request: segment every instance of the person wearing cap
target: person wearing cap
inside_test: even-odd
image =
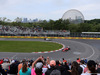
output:
[[[53,75],[52,71],[53,73],[55,71],[54,75],[61,75],[61,72],[56,68],[56,64],[55,60],[51,60],[50,63],[50,68],[46,71],[45,75]]]
[[[84,63],[84,60],[81,60],[80,63],[80,68],[81,66],[83,70],[82,73],[84,73],[84,68],[85,70],[86,66]]]
[[[76,58],[78,59],[76,60],[79,65],[80,63],[80,58]]]
[[[44,62],[42,57],[40,57],[36,59],[32,64],[31,75],[45,75],[42,71],[43,63],[41,63]],[[40,62],[40,61],[41,61],[41,62]]]
[[[6,58],[8,59],[4,59],[4,62],[1,64],[3,69],[4,69],[7,74],[9,71],[9,67],[11,64],[10,59]]]
[[[86,65],[87,63],[87,59],[85,57],[84,61]]]
[[[2,67],[1,63],[0,65],[0,75],[7,75],[7,74]]]
[[[67,62],[67,60],[66,60],[63,58],[62,57],[63,62]]]

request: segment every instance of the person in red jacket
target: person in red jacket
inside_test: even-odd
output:
[[[0,64],[4,63],[3,62],[3,59],[1,59]]]

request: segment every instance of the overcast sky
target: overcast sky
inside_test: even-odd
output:
[[[86,20],[94,19],[97,18],[97,19],[100,18],[100,0],[0,0],[0,17],[6,17],[12,20],[13,20],[17,17],[32,19],[39,18],[37,19],[46,20],[50,20],[48,19],[56,20],[60,19],[65,12],[71,9],[76,9],[80,11],[81,11],[84,16]]]

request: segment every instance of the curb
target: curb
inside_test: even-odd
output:
[[[51,51],[39,52],[31,52],[34,53],[47,53],[56,52],[61,50],[65,48],[65,45],[61,43],[55,42],[54,43],[62,44],[60,45],[64,46],[60,49]]]

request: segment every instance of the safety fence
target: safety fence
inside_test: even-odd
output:
[[[100,40],[100,38],[94,38],[82,37],[38,37],[34,36],[36,37],[26,36],[0,36],[0,38],[38,38],[45,39],[43,38],[54,39],[91,39]]]

